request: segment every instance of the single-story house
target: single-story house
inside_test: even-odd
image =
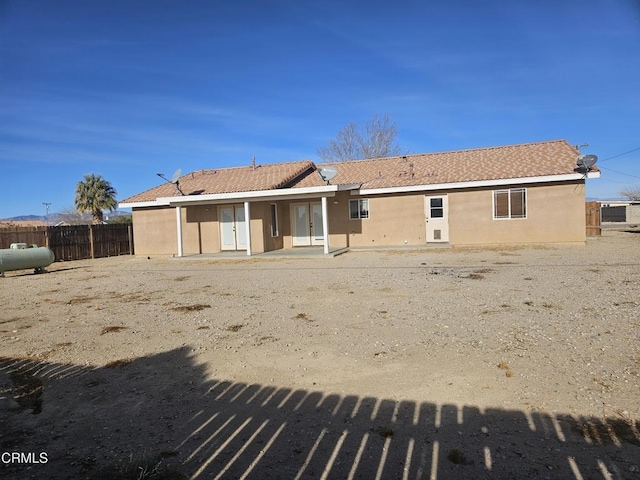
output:
[[[599,169],[578,164],[581,152],[564,140],[533,143],[436,153],[417,154],[316,165],[311,161],[302,161],[224,168],[195,171],[179,177],[177,185],[168,182],[132,196],[120,203],[121,208],[132,208],[135,248],[137,255],[187,255],[242,250],[248,255],[282,249],[323,246],[325,254],[334,249],[379,246],[415,246],[444,243],[454,246],[543,243],[585,243],[585,180],[600,176]]]

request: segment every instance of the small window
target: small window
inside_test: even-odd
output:
[[[516,188],[518,189],[494,190],[494,219],[522,219],[526,218],[526,188]]]
[[[350,210],[350,219],[369,219],[369,203],[368,199],[360,199],[358,200],[350,200],[349,204]]]
[[[443,199],[440,197],[430,198],[430,218],[444,218],[444,210]]]
[[[278,223],[277,208],[277,204],[272,203],[270,206],[271,208],[271,236],[274,237],[278,237],[279,235]]]

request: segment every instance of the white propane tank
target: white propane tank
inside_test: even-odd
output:
[[[22,244],[12,244],[10,249],[0,249],[0,276],[4,276],[5,271],[28,269],[34,268],[35,273],[41,273],[45,268],[55,261],[55,254],[47,247],[38,247],[34,245],[25,248]]]

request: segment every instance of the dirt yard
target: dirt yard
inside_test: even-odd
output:
[[[11,479],[125,478],[140,479],[214,478],[291,479],[324,478],[347,479],[640,479],[640,233],[606,231],[603,237],[581,246],[352,252],[334,258],[213,260],[114,258],[53,264],[45,275],[10,271],[0,282],[0,477]]]

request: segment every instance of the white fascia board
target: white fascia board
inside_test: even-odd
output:
[[[358,190],[362,185],[362,183],[355,183],[353,184],[342,184],[338,185],[338,191]]]
[[[350,193],[353,195],[367,195],[397,193],[403,193],[442,190],[500,186],[515,184],[526,184],[556,182],[581,180],[585,178],[584,174],[575,173],[571,174],[505,179],[489,180],[465,182],[437,184],[420,185],[393,187],[370,189],[363,189]],[[599,172],[591,172],[587,174],[587,178],[597,178],[600,176]]]
[[[210,194],[190,196],[162,197],[156,200],[162,204],[167,204],[172,206],[223,203],[242,201],[277,200],[324,196],[334,196],[339,186],[331,185],[319,187],[293,188],[243,192],[236,192],[220,194]]]
[[[122,202],[118,204],[118,208],[137,208],[152,207],[165,206],[169,206],[169,202],[159,202],[159,199],[154,201],[130,202]]]

